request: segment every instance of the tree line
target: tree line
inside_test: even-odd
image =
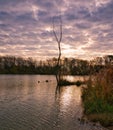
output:
[[[42,74],[55,75],[57,71],[57,58],[48,59],[44,61],[38,61],[31,58],[26,58],[10,56],[0,56],[0,74]],[[97,72],[104,67],[109,65],[113,65],[113,55],[107,55],[109,56],[102,57],[98,57],[92,60],[88,61],[89,60],[84,60],[72,58],[65,58],[61,59],[61,68],[60,70],[63,75],[89,75],[89,74]]]

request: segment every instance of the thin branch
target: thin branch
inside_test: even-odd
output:
[[[60,70],[61,62],[60,64],[61,58],[61,48],[62,34],[62,23],[61,14],[59,17],[60,26],[59,24],[59,32],[60,30],[59,38],[56,32],[55,27],[54,18],[53,21],[53,33],[55,37],[57,44],[58,44],[59,54],[57,62],[57,68],[58,66],[57,70],[58,68],[56,75],[57,85],[58,85],[60,80],[61,74],[61,68]]]

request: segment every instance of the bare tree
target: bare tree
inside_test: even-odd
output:
[[[61,13],[58,18],[59,20],[58,21],[59,23],[57,24],[59,24],[57,28],[58,31],[59,29],[58,35],[56,30],[55,27],[56,27],[55,24],[55,20],[53,17],[53,33],[55,38],[58,45],[58,50],[59,50],[57,62],[56,68],[57,66],[55,77],[56,75],[57,85],[57,89],[59,87],[59,83],[61,80],[61,48],[62,34],[62,20]]]

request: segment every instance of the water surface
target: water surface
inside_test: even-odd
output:
[[[0,130],[101,130],[101,126],[95,126],[94,127],[92,123],[82,123],[78,120],[82,115],[83,107],[82,109],[81,96],[81,88],[79,87],[73,86],[61,87],[60,92],[55,95],[56,84],[55,77],[53,76],[28,75],[1,75],[0,78]],[[47,79],[50,82],[46,82]]]

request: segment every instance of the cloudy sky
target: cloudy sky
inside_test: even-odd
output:
[[[68,57],[81,58],[89,59],[97,56],[101,56],[111,54],[113,54],[113,0],[55,0],[0,0],[0,55],[9,55],[25,57],[31,57],[41,59],[49,58],[58,56],[58,48],[52,29],[52,22],[53,18],[57,20],[55,22],[55,26],[58,30],[58,22],[57,17],[58,19],[59,12],[61,12],[63,29],[63,38],[61,43],[62,51],[62,56]]]

